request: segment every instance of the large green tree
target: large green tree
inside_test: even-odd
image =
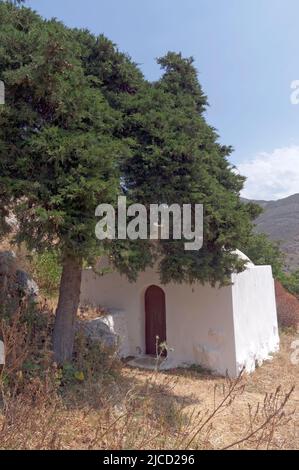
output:
[[[257,214],[254,205],[241,204],[239,195],[244,179],[235,172],[228,159],[232,148],[219,145],[217,133],[206,122],[204,113],[208,102],[201,89],[192,60],[183,58],[180,54],[170,53],[158,60],[164,72],[161,79],[154,83],[147,82],[130,58],[119,52],[111,42],[102,36],[96,37],[84,30],[73,30],[54,20],[44,21],[28,8],[18,8],[7,2],[0,2],[0,78],[6,83],[6,104],[0,112],[0,188],[6,199],[5,205],[12,203],[19,222],[18,241],[24,241],[34,250],[56,249],[62,259],[62,273],[54,332],[54,349],[56,361],[61,362],[71,359],[74,335],[74,322],[79,300],[82,264],[84,259],[92,261],[104,250],[118,269],[134,279],[141,270],[157,261],[162,281],[227,283],[233,270],[241,270],[243,265],[233,252],[251,233],[251,218]],[[95,222],[94,211],[99,203],[116,204],[117,194],[126,194],[129,202],[153,203],[204,204],[204,245],[200,251],[188,252],[184,251],[184,240],[162,240],[158,242],[117,240],[100,245],[94,235]]]
[[[119,158],[127,153],[121,138],[115,137],[121,128],[122,118],[120,113],[111,107],[102,90],[101,77],[87,73],[83,60],[88,52],[84,41],[78,41],[79,33],[70,30],[57,21],[44,21],[29,9],[15,7],[11,3],[0,2],[0,75],[6,86],[6,104],[2,107],[0,117],[0,158],[1,193],[6,189],[6,198],[13,194],[14,209],[19,222],[18,242],[25,241],[30,248],[40,251],[53,248],[60,252],[62,263],[62,273],[54,332],[54,349],[56,361],[62,362],[71,358],[74,334],[74,322],[79,300],[82,264],[83,258],[92,259],[99,249],[94,233],[95,220],[94,215],[95,207],[101,202],[114,204],[119,190]]]
[[[232,148],[219,144],[216,131],[206,123],[205,112],[208,103],[199,83],[197,73],[192,58],[184,58],[179,54],[170,52],[158,60],[164,72],[160,80],[151,85],[146,85],[126,103],[125,124],[123,132],[134,141],[130,158],[124,162],[123,169],[128,194],[133,200],[147,205],[153,203],[204,204],[204,244],[200,251],[184,251],[184,240],[163,240],[158,244],[148,244],[142,253],[147,253],[149,258],[159,259],[159,268],[162,282],[190,282],[195,281],[224,284],[230,281],[230,273],[243,269],[244,264],[234,253],[235,249],[247,240],[252,228],[252,221],[261,210],[253,204],[242,204],[239,195],[245,179],[237,173],[229,161]],[[122,255],[116,243],[117,256],[116,261],[120,269],[130,274],[138,263],[132,263],[136,258],[136,251],[132,250],[132,256]]]

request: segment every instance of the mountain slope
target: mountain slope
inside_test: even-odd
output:
[[[283,199],[275,201],[253,201],[261,206],[265,211],[256,219],[256,231],[268,234],[272,240],[280,241],[282,249],[286,255],[286,267],[290,270],[299,269],[299,193]]]

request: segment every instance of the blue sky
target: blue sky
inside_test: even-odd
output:
[[[103,33],[117,44],[121,50],[128,52],[135,62],[139,64],[146,78],[152,80],[159,78],[160,71],[154,60],[169,50],[180,51],[186,56],[193,56],[199,73],[199,78],[210,104],[206,119],[218,130],[222,143],[233,145],[235,151],[231,159],[248,179],[243,195],[261,199],[277,199],[299,191],[299,107],[290,103],[291,82],[299,79],[299,0],[56,0],[31,0],[26,3],[45,17],[56,17],[68,25],[90,29],[95,34]]]

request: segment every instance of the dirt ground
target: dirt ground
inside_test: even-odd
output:
[[[45,379],[32,380],[24,388],[22,375],[18,377],[17,384],[23,391],[7,397],[7,403],[0,418],[0,442],[3,449],[222,449],[228,448],[237,449],[299,449],[299,331],[280,331],[280,351],[251,374],[244,374],[238,382],[212,375],[198,366],[158,372],[130,367],[118,359],[116,353],[99,356],[98,349],[89,358],[89,365],[84,374],[78,369],[75,382],[72,371],[72,382],[68,385],[61,385],[61,377],[56,369],[45,375]],[[295,386],[285,406],[281,408],[285,395]],[[217,407],[231,389],[223,406]],[[263,423],[269,423],[263,429]]]
[[[212,448],[223,448],[240,439],[240,437],[247,434],[249,418],[249,406],[254,410],[259,405],[261,410],[266,394],[275,393],[277,387],[281,387],[281,394],[289,391],[294,384],[295,388],[286,407],[286,412],[291,414],[292,420],[283,426],[277,428],[271,447],[278,448],[299,449],[299,363],[296,365],[291,363],[291,354],[295,352],[291,345],[295,340],[299,340],[299,334],[283,332],[281,336],[281,345],[280,352],[275,355],[271,361],[267,361],[253,373],[244,375],[242,382],[244,386],[244,392],[237,397],[234,402],[217,417],[210,432],[209,443]],[[213,411],[214,401],[214,394],[215,386],[220,391],[226,379],[212,376],[199,370],[177,369],[177,370],[158,373],[156,380],[162,385],[171,376],[172,388],[172,397],[178,404],[182,405],[186,414],[196,416],[197,412],[201,412],[208,409]],[[138,381],[142,383],[149,379],[152,372],[125,367],[122,372],[124,377],[131,382]],[[235,446],[233,448],[256,448],[256,442],[252,443],[248,441]]]

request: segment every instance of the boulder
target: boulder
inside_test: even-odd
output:
[[[113,334],[117,335],[118,341],[118,353],[120,357],[124,358],[130,355],[130,350],[128,338],[128,334],[127,315],[125,311],[120,309],[110,308],[106,310],[106,314],[102,317],[102,321],[108,326],[110,330]]]
[[[1,311],[6,314],[11,315],[16,312],[22,299],[25,299],[29,301],[35,301],[38,295],[38,286],[28,273],[19,269],[16,256],[13,251],[4,251],[0,253],[0,299]]]
[[[106,347],[112,348],[116,348],[118,343],[118,336],[112,332],[107,324],[103,320],[104,317],[100,317],[91,320],[78,322],[77,330],[82,332],[89,338],[93,341],[98,341]]]
[[[104,345],[108,347],[112,347],[116,349],[120,357],[125,357],[129,356],[129,351],[127,327],[126,315],[124,311],[116,309],[110,309],[103,315],[95,319],[80,321],[77,327],[87,335],[90,338],[95,341],[99,341]]]
[[[12,251],[2,251],[4,252],[0,252],[0,275],[5,276],[7,276],[12,274],[16,271],[17,267],[17,262],[15,253]]]
[[[29,274],[24,271],[20,270],[16,270],[16,280],[17,286],[21,294],[22,295],[28,298],[33,300],[37,298],[39,293],[39,291],[38,287],[36,283],[31,277]]]

